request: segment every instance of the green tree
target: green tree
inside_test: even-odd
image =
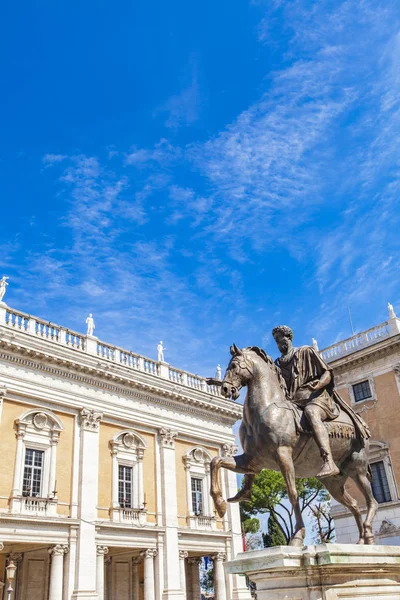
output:
[[[200,580],[200,586],[202,591],[206,594],[213,594],[214,592],[214,571],[213,566],[212,564],[203,574]]]
[[[285,543],[288,544],[294,533],[295,521],[293,510],[288,501],[286,486],[282,475],[278,472],[268,470],[264,469],[256,476],[253,484],[251,500],[242,504],[242,514],[246,517],[245,522],[252,519],[257,514],[269,514],[278,523],[285,538]],[[321,483],[316,478],[296,479],[296,487],[299,493],[300,507],[302,512],[309,510],[314,504],[326,502],[330,496]],[[274,527],[273,522],[270,527]]]
[[[276,517],[275,513],[271,513],[268,520],[268,528],[267,532],[262,535],[264,547],[271,547],[283,545],[287,544],[286,538],[278,521]]]

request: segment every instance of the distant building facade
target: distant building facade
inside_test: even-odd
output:
[[[370,460],[373,477],[373,493],[379,504],[374,531],[378,544],[400,545],[400,498],[399,494],[400,478],[400,321],[395,314],[393,308],[390,304],[389,318],[386,322],[322,350],[321,355],[334,371],[336,387],[341,395],[368,424],[371,430],[372,437],[370,441]],[[344,543],[355,543],[358,539],[358,533],[354,519],[347,509],[333,502],[332,511],[335,522],[337,541]],[[349,490],[362,507],[365,502],[352,481]]]
[[[210,556],[214,563],[214,581],[217,600],[250,598],[244,577],[224,575],[223,562],[243,550],[238,505],[230,505],[225,519],[217,517],[209,495],[210,463],[213,456],[235,453],[232,425],[241,417],[241,407],[225,399],[202,378],[111,345],[12,309],[1,303],[0,308],[0,551],[0,579],[5,580],[5,567],[12,560],[18,567],[12,600],[200,600],[199,565],[203,556]],[[223,470],[222,479],[225,496],[233,496],[237,492],[236,474]]]

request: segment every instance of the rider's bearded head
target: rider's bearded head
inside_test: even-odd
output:
[[[282,354],[286,354],[291,347],[291,343],[293,339],[293,332],[291,328],[285,325],[281,325],[276,327],[272,330],[272,334],[276,342],[279,349]]]

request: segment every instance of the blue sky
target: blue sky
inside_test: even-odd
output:
[[[355,328],[360,331],[386,319],[389,299],[400,313],[399,253],[400,69],[400,8],[398,2],[366,0],[308,2],[300,0],[169,2],[47,2],[9,4],[2,9],[0,51],[3,92],[1,96],[0,177],[2,216],[0,223],[0,271],[11,278],[6,300],[10,306],[83,332],[86,315],[92,311],[100,339],[155,357],[157,341],[163,338],[169,363],[206,375],[213,375],[216,363],[227,364],[229,344],[264,346],[275,357],[277,353],[269,331],[282,322],[294,327],[298,344],[310,342],[313,335],[322,347],[351,334],[346,309],[350,304]]]

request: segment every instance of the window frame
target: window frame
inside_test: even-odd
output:
[[[387,487],[387,492],[389,496],[389,499],[385,499],[381,501],[378,499],[374,492],[374,481],[376,481],[376,478],[372,477],[372,481],[371,484],[374,497],[378,504],[383,504],[394,501],[391,493],[389,481],[385,464],[385,461],[382,459],[370,463],[371,468],[371,472],[373,473],[372,468],[375,465],[381,465],[382,467],[379,474],[380,488],[380,492],[384,498],[385,494],[385,483]],[[382,472],[383,472],[386,482],[382,481]]]
[[[192,513],[196,516],[204,516],[204,481],[205,477],[191,475],[191,492],[192,502],[191,507]],[[195,510],[195,504],[196,502],[194,494],[199,494],[200,501],[199,502],[199,506],[200,510]],[[200,488],[199,490],[193,489],[193,483],[198,481]]]
[[[125,464],[125,462],[119,461],[118,464],[118,501],[120,508],[136,508],[133,506],[134,500],[134,493],[133,486],[134,488],[133,475],[133,466],[130,464]],[[130,497],[129,504],[125,501],[121,501],[120,490],[121,482],[123,483],[124,491],[124,496],[126,493],[126,484],[129,483],[130,485]],[[129,468],[130,478],[129,482],[125,477],[122,481],[121,476],[121,469],[128,470]]]
[[[28,497],[43,498],[43,487],[45,467],[45,450],[31,447],[27,445],[25,448],[24,459],[24,463],[22,479],[22,497]],[[39,469],[40,476],[39,493],[32,493],[34,474],[36,469]],[[30,471],[31,484],[30,493],[25,493],[25,474],[28,467]],[[34,464],[35,458],[36,453],[40,453],[41,457],[41,463],[40,467]],[[33,454],[32,459],[33,457],[32,465],[27,465],[26,463],[28,452],[32,452]]]
[[[358,404],[366,400],[371,400],[373,396],[369,379],[365,379],[361,381],[356,383],[352,383],[354,402]],[[367,386],[369,391],[369,395],[358,398],[357,399],[358,391],[359,389],[362,393],[364,391],[363,386]]]
[[[373,375],[365,375],[361,376],[351,381],[347,384],[350,400],[353,407],[362,405],[364,403],[369,402],[376,403],[376,391],[374,379]],[[353,386],[363,383],[364,382],[368,382],[371,394],[371,396],[367,398],[360,400],[356,400]]]

